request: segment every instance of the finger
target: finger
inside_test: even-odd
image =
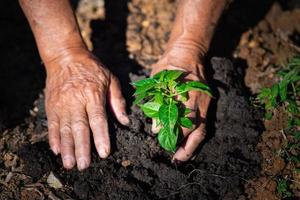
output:
[[[92,94],[88,95],[89,102],[87,104],[87,110],[90,127],[91,127],[93,134],[95,145],[98,153],[101,158],[107,158],[110,152],[110,143],[107,119],[105,108],[105,96],[104,94],[100,96],[97,94]]]
[[[59,123],[59,119],[55,113],[49,113],[47,118],[48,120],[48,132],[49,144],[51,149],[54,153],[54,154],[58,155],[60,152],[60,138]]]
[[[70,122],[69,121],[68,116],[63,116],[61,119],[60,124],[60,128],[61,146],[61,155],[64,167],[67,169],[70,169],[74,167],[75,163],[74,146],[74,142],[71,130]]]
[[[154,133],[158,133],[161,127],[160,125],[157,125],[157,120],[153,118],[152,121],[152,132]]]
[[[108,92],[109,102],[113,112],[115,116],[121,124],[126,125],[130,124],[129,123],[129,119],[126,113],[126,104],[125,100],[122,95],[120,84],[118,80],[115,76],[112,76],[110,86]]]
[[[194,91],[190,91],[192,92],[189,92],[189,97],[188,101],[184,103],[185,107],[190,109],[192,111],[189,114],[184,117],[186,117],[190,119],[193,123],[192,129],[191,127],[190,129],[188,128],[182,127],[182,133],[184,137],[186,137],[194,130],[197,125],[198,127],[197,111],[198,113],[198,93]]]
[[[200,117],[201,119],[205,119],[206,118],[209,107],[210,101],[211,101],[211,97],[207,96],[209,95],[204,94],[200,96],[199,99],[199,106],[198,108],[200,112]]]
[[[180,146],[176,152],[173,157],[173,160],[175,163],[179,161],[179,162],[183,162],[189,160],[192,156],[194,152],[199,145],[204,139],[206,134],[205,129],[205,124],[201,122],[200,126],[187,136],[185,140],[181,146]]]
[[[77,166],[78,170],[82,170],[86,168],[90,165],[91,160],[90,139],[89,127],[88,120],[86,114],[85,108],[81,108],[72,114],[71,121],[71,127],[75,145],[75,155],[77,163]]]

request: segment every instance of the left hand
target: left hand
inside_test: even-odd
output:
[[[190,113],[188,117],[196,120],[191,120],[195,122],[192,129],[182,128],[182,131],[184,138],[177,150],[172,159],[173,162],[179,164],[188,160],[192,157],[194,152],[202,141],[203,141],[206,135],[206,127],[205,125],[206,121],[206,117],[208,109],[211,99],[208,95],[197,91],[190,91],[189,94],[188,101],[184,103],[186,107],[191,109],[193,112]],[[204,74],[204,70],[202,64],[198,61],[189,63],[187,66],[185,62],[178,62],[177,59],[174,63],[169,57],[163,57],[159,62],[153,65],[151,73],[151,76],[163,70],[181,70],[186,72],[189,74],[184,78],[188,81],[189,80],[204,82],[206,82]],[[159,132],[159,127],[156,126],[155,120],[153,120],[152,127],[152,132],[157,133]]]

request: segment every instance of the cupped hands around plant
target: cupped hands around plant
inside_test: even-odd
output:
[[[158,133],[158,140],[161,146],[167,151],[176,152],[173,157],[173,161],[176,162],[186,161],[191,158],[195,150],[205,137],[205,127],[206,115],[212,94],[202,75],[195,73],[195,68],[190,71],[185,68],[179,68],[171,65],[167,65],[164,67],[154,67],[152,70],[152,77],[132,83],[136,90],[134,94],[136,98],[134,102],[136,104],[141,108],[146,116],[153,119],[152,130],[153,132]]]

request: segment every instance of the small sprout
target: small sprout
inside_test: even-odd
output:
[[[138,105],[142,110],[146,116],[154,119],[157,121],[156,125],[161,127],[158,136],[158,141],[163,148],[168,151],[175,152],[179,133],[180,131],[180,127],[183,127],[191,129],[193,125],[192,121],[187,117],[191,110],[185,107],[183,103],[188,100],[188,91],[197,91],[202,92],[210,96],[212,96],[209,86],[198,81],[189,81],[185,82],[181,81],[184,74],[184,72],[179,70],[164,70],[154,75],[152,78],[148,78],[132,83],[136,90],[134,94],[135,98],[134,104]]]
[[[277,182],[277,191],[282,198],[292,197],[292,194],[289,190],[289,184],[287,180],[285,179],[279,179]]]
[[[276,109],[281,108],[288,119],[286,126],[282,131],[283,135],[289,135],[285,139],[285,143],[281,150],[282,153],[280,154],[285,160],[287,162],[293,166],[295,170],[295,172],[300,173],[300,169],[296,167],[300,164],[300,161],[300,117],[300,56],[291,59],[287,65],[285,69],[279,71],[278,74],[280,78],[280,81],[269,88],[263,88],[257,97],[259,104],[264,107],[265,113],[265,119],[271,120]],[[277,182],[277,191],[282,198],[292,197],[292,193],[289,189],[289,182],[285,179],[279,179]]]

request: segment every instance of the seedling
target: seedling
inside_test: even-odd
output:
[[[273,84],[272,88],[263,88],[258,96],[258,100],[265,110],[265,117],[267,120],[271,119],[275,110],[281,107],[285,113],[288,117],[288,123],[286,124],[286,128],[282,130],[284,134],[291,135],[292,137],[285,146],[285,152],[295,152],[291,155],[286,154],[289,160],[293,161],[295,163],[300,163],[300,158],[294,154],[300,152],[299,142],[300,136],[300,57],[294,57],[289,61],[287,65],[284,69],[279,71],[278,74],[281,79],[278,83]]]
[[[268,120],[272,119],[275,110],[280,108],[288,118],[288,122],[283,130],[281,130],[283,135],[287,135],[285,138],[285,142],[281,150],[280,156],[284,158],[286,162],[290,163],[293,167],[296,173],[300,173],[300,169],[296,167],[300,162],[300,56],[292,58],[284,69],[279,71],[278,74],[281,80],[277,83],[273,84],[271,88],[263,88],[257,98],[260,105],[264,107],[265,113],[265,118]],[[277,191],[283,198],[292,196],[291,192],[288,190],[289,186],[288,182],[284,179],[280,179],[277,183]]]
[[[191,81],[183,82],[184,72],[179,70],[164,70],[151,77],[132,83],[136,90],[134,94],[135,98],[134,104],[138,105],[142,110],[146,116],[156,120],[156,125],[161,127],[158,136],[158,141],[163,148],[168,151],[175,152],[179,133],[180,131],[180,127],[183,127],[191,129],[193,125],[192,121],[187,116],[191,111],[190,109],[185,107],[183,103],[188,100],[188,92],[193,90],[202,92],[210,96],[212,96],[209,86],[198,81]]]
[[[299,106],[300,86],[300,57],[293,57],[287,65],[286,69],[278,71],[278,74],[281,79],[279,83],[274,84],[271,88],[263,88],[258,96],[258,98],[262,105],[264,105],[265,111],[266,111],[265,116],[266,119],[271,119],[273,114],[273,110],[283,105],[289,115],[290,120],[289,120],[291,124],[295,123],[300,126],[300,121],[296,117],[300,112]]]
[[[277,191],[282,198],[285,198],[292,197],[292,193],[289,190],[289,184],[287,180],[285,179],[278,179],[277,182]]]

